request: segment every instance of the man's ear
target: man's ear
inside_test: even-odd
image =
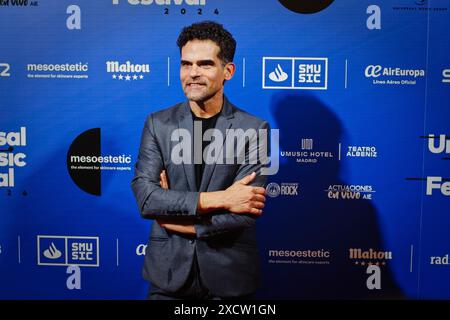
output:
[[[231,80],[236,70],[236,65],[232,62],[230,62],[226,64],[224,68],[224,76],[225,80]]]

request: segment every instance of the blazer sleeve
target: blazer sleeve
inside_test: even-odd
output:
[[[224,233],[241,230],[241,229],[255,226],[256,215],[250,214],[236,214],[226,210],[219,211],[216,211],[204,217],[195,223],[195,227],[197,238],[201,239],[205,239],[217,236],[223,235]],[[254,181],[250,185],[254,186],[265,187],[267,179],[267,176],[260,175],[261,168],[268,165],[267,164],[263,164],[259,161],[255,164],[249,164],[248,158],[252,151],[253,150],[246,149],[245,160],[238,170],[233,183],[241,179],[255,171],[257,175]],[[266,129],[268,133],[267,137],[268,141],[267,145],[268,155],[270,157],[270,125],[265,121],[259,126],[257,133],[259,129]]]
[[[147,117],[142,133],[140,146],[138,160],[135,166],[135,174],[131,184],[134,195],[141,214],[144,218],[150,219],[165,218],[198,218],[196,211],[197,211],[199,192],[169,190],[161,188],[159,182],[161,172],[164,168],[162,153],[157,141],[154,129],[153,114]]]

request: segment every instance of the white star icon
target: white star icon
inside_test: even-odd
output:
[[[140,75],[139,78],[142,79],[145,77],[142,75]]]
[[[114,73],[112,76],[113,79],[116,79],[117,77]]]
[[[127,74],[125,78],[126,80],[127,81],[128,81],[132,78],[128,75]]]
[[[118,78],[120,79],[118,80],[122,80],[123,78],[124,77],[120,74]]]
[[[133,75],[133,80],[137,80],[138,76],[137,75]]]

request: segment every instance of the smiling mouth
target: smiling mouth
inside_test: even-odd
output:
[[[189,83],[187,86],[191,88],[199,88],[205,86],[205,84],[197,83]]]

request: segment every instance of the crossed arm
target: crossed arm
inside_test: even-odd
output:
[[[262,164],[242,164],[238,171],[233,184],[225,190],[210,192],[198,192],[171,190],[167,175],[165,177],[166,183],[163,188],[161,172],[164,171],[162,153],[157,140],[153,123],[152,114],[147,119],[142,135],[139,157],[135,170],[135,176],[132,182],[132,188],[142,215],[145,218],[156,219],[160,225],[169,230],[184,233],[196,233],[199,238],[211,237],[226,232],[243,228],[254,225],[255,218],[262,213],[265,200],[264,177],[255,173],[261,168]],[[267,129],[269,125],[265,122],[260,125],[260,128]]]
[[[252,187],[247,185],[256,178],[256,173],[254,172],[238,181],[224,191],[211,192],[205,193],[200,193],[198,207],[199,214],[205,214],[218,209],[227,209],[231,212],[238,213],[249,213],[257,216],[261,215],[265,200],[265,189],[261,187]],[[195,229],[195,225],[190,221],[182,221],[174,223],[173,221],[162,219],[156,219],[157,223],[162,227],[169,231],[193,235],[197,234]],[[164,189],[169,189],[169,182],[165,170],[160,173],[160,186]]]

